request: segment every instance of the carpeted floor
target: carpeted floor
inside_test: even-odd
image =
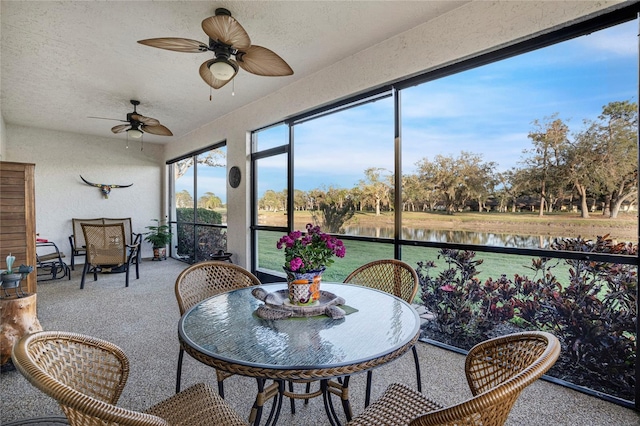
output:
[[[81,267],[72,272],[72,279],[39,283],[38,289],[38,317],[44,329],[70,331],[92,335],[115,343],[127,353],[131,363],[131,375],[118,405],[131,409],[141,410],[171,395],[175,387],[175,373],[178,353],[177,332],[178,310],[174,293],[175,277],[188,265],[174,260],[160,262],[142,261],[139,281],[133,274],[129,288],[124,288],[124,274],[99,275],[97,283],[89,277],[83,290],[79,289]],[[524,391],[512,411],[507,425],[640,425],[640,418],[637,412],[543,381],[538,381]],[[470,396],[464,376],[464,356],[419,342],[418,347],[423,375],[423,393],[446,405],[462,401]],[[0,424],[31,418],[63,415],[56,402],[33,387],[16,371],[7,371],[0,375]],[[415,373],[412,356],[408,353],[400,359],[375,370],[372,398],[377,398],[388,384],[399,381],[415,387]],[[256,390],[255,379],[235,376],[225,381],[225,398],[243,417],[248,415]],[[314,398],[307,406],[298,400],[296,414],[290,414],[288,404],[284,404],[279,425],[328,425],[321,398]],[[186,356],[183,371],[183,388],[200,381],[215,383],[215,375],[212,369]],[[366,374],[359,374],[351,378],[350,393],[354,414],[362,410]]]

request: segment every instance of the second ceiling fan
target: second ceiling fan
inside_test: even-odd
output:
[[[127,113],[126,120],[106,118],[102,117],[88,117],[91,118],[119,121],[126,123],[112,127],[111,131],[116,134],[121,133],[126,131],[127,135],[133,138],[137,139],[142,137],[143,133],[146,133],[163,136],[173,136],[173,134],[168,128],[164,126],[155,118],[147,117],[137,113],[136,107],[141,103],[137,100],[130,100],[130,102],[134,107],[134,111],[130,113]]]
[[[252,44],[248,34],[227,9],[217,8],[214,15],[202,21],[202,28],[209,37],[209,44],[195,40],[182,38],[156,38],[139,40],[138,43],[153,47],[180,52],[197,53],[210,51],[214,52],[214,58],[206,61],[199,68],[200,77],[215,90],[222,87],[234,78],[240,68],[250,73],[263,76],[285,76],[293,74],[293,70],[282,58],[272,51],[266,48]]]

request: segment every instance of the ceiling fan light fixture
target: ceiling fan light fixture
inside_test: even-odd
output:
[[[213,76],[214,77],[219,80],[226,81],[230,80],[234,76],[238,69],[230,62],[223,58],[218,58],[209,64],[209,69]]]
[[[126,131],[129,137],[136,139],[141,138],[143,133],[139,129],[135,128],[132,128]]]

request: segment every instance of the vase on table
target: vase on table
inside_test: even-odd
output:
[[[284,269],[287,275],[287,279],[289,299],[291,304],[300,306],[309,305],[319,300],[320,298],[320,287],[322,275],[325,270],[325,266],[317,270],[303,272],[291,271],[285,267]]]

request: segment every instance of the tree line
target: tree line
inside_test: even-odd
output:
[[[216,195],[212,192],[207,191],[203,196],[198,198],[197,207],[205,209],[212,210],[223,206],[222,200]],[[176,204],[176,208],[193,208],[194,204],[192,195],[186,190],[183,190],[175,194]]]
[[[173,164],[174,181],[178,181],[183,176],[193,167],[195,162],[205,167],[226,167],[226,152],[219,148],[216,148],[201,154],[185,158]],[[213,210],[223,205],[222,200],[212,192],[205,192],[203,196],[199,197],[197,203],[197,207],[209,210]],[[175,202],[177,208],[193,208],[194,204],[193,196],[186,189],[175,193]]]
[[[431,160],[425,157],[416,162],[417,173],[402,175],[402,211],[445,211],[449,214],[464,210],[514,212],[524,209],[537,210],[540,215],[561,210],[580,210],[582,218],[589,218],[589,213],[599,210],[610,218],[616,218],[623,205],[633,206],[637,203],[638,171],[638,122],[637,103],[629,101],[615,101],[604,106],[596,120],[584,120],[582,129],[571,133],[568,125],[555,114],[542,120],[535,120],[527,136],[532,146],[524,151],[517,167],[502,172],[497,170],[498,163],[483,160],[481,154],[463,151],[458,155],[437,155]],[[308,191],[294,190],[294,210],[321,211],[323,215],[345,213],[356,211],[370,211],[376,214],[393,209],[394,189],[394,177],[392,172],[379,168],[369,168],[364,171],[364,178],[351,189],[329,186]],[[258,202],[259,209],[269,211],[286,210],[287,191],[267,190]]]

